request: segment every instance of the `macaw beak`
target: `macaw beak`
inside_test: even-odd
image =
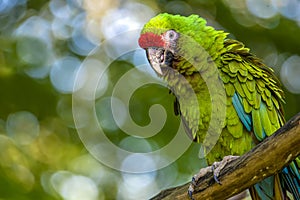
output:
[[[165,74],[163,73],[168,67],[172,67],[173,55],[170,51],[166,50],[163,48],[152,47],[148,47],[146,50],[148,60],[152,67],[155,71],[157,73],[160,75],[161,75]]]

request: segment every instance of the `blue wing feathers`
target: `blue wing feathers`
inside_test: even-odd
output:
[[[267,137],[267,135],[271,135],[273,130],[264,126],[269,126],[266,123],[266,119],[264,119],[267,108],[265,102],[261,101],[259,110],[253,110],[252,113],[246,113],[243,106],[241,97],[235,92],[232,98],[232,102],[235,109],[241,121],[245,127],[249,132],[253,131],[258,141],[261,141]],[[295,200],[300,200],[300,184],[299,163],[297,163],[297,157],[290,165],[286,167],[280,172],[281,186],[284,190],[284,188],[293,194]],[[270,200],[274,199],[274,176],[267,178],[260,182],[255,185],[254,188],[260,199],[265,200]],[[267,134],[265,129],[268,130]]]
[[[273,189],[274,185],[274,176],[270,176],[272,177],[269,177],[256,184],[254,187],[260,198],[264,200],[273,200],[274,193]]]
[[[291,164],[283,169],[280,175],[281,175],[282,179],[284,180],[282,186],[283,188],[287,188],[288,189],[290,193],[292,193],[296,200],[299,200],[300,198],[300,193],[299,172],[298,172],[299,168],[298,166],[298,170],[295,162],[294,160]],[[297,175],[298,174],[298,177]]]
[[[233,97],[232,102],[235,108],[240,119],[246,128],[249,132],[252,130],[252,122],[251,115],[246,113],[244,110],[243,105],[242,106],[240,98],[237,93],[234,93]]]
[[[290,165],[291,169],[293,172],[295,176],[295,178],[296,176],[298,180],[300,180],[299,167],[296,161],[293,161]]]

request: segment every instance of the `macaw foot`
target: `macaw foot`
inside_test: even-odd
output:
[[[221,184],[221,183],[218,179],[218,177],[220,173],[221,170],[230,162],[237,159],[238,157],[239,159],[239,156],[235,156],[230,155],[226,156],[225,156],[222,161],[218,162],[214,162],[212,166],[211,166],[213,169],[214,179],[217,183]]]
[[[189,187],[188,192],[189,197],[193,200],[193,198],[192,196],[195,190],[201,183],[199,183],[199,180],[203,177],[209,173],[213,173],[214,179],[218,184],[222,184],[221,183],[218,179],[218,177],[222,169],[230,162],[238,158],[239,158],[239,156],[235,156],[229,155],[230,156],[225,156],[222,161],[218,162],[215,162],[210,166],[200,169],[199,173],[193,176],[192,179],[191,183]]]
[[[193,195],[193,194],[195,190],[199,185],[199,183],[198,183],[200,178],[205,176],[206,174],[214,172],[213,171],[213,167],[211,166],[207,166],[209,167],[201,168],[199,172],[192,177],[192,180],[190,185],[189,186],[188,190],[188,194],[191,200],[194,200]]]

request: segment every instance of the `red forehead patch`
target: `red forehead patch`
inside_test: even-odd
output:
[[[139,39],[138,42],[140,47],[146,49],[144,48],[153,47],[164,47],[164,42],[161,37],[160,35],[156,35],[156,34],[149,32],[145,32],[147,33],[142,34]]]

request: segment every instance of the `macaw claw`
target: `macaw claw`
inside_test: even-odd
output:
[[[218,176],[219,176],[222,169],[230,162],[237,159],[238,157],[239,159],[239,156],[235,156],[230,155],[226,156],[221,160],[223,161],[218,162],[214,162],[211,167],[212,167],[213,175],[214,175],[214,179],[217,183],[221,185],[221,183],[218,178]]]
[[[208,173],[213,173],[213,175],[215,182],[221,185],[221,183],[219,179],[218,178],[219,175],[221,170],[230,162],[235,159],[239,158],[239,156],[235,156],[229,155],[230,156],[225,156],[222,161],[218,162],[215,162],[210,166],[203,168],[201,168],[199,172],[192,177],[192,180],[190,185],[188,189],[188,196],[189,196],[191,200],[194,200],[193,195],[193,194],[195,190],[201,183],[199,183],[200,178],[204,176]]]

